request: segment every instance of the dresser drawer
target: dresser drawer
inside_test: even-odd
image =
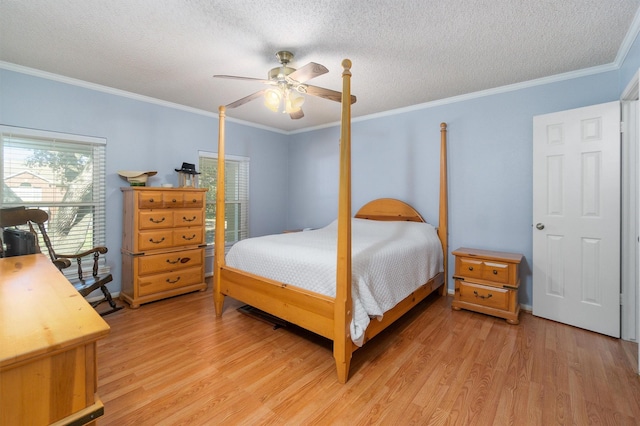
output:
[[[457,287],[459,290],[459,299],[460,301],[502,310],[506,310],[509,309],[509,290],[496,287],[482,285],[461,280],[456,280]]]
[[[185,196],[184,192],[178,191],[141,191],[138,195],[138,207],[141,209],[176,208],[181,208],[185,207]],[[188,205],[195,208],[198,207],[198,198],[199,200],[200,206],[202,206],[204,195],[200,193],[188,194],[186,196],[189,201]]]
[[[138,251],[141,252],[152,250],[167,249],[183,246],[198,246],[204,244],[204,239],[203,226],[198,227],[171,229],[164,229],[153,231],[143,231],[139,233],[138,240]]]
[[[184,201],[183,205],[187,208],[196,208],[200,209],[204,206],[205,198],[205,193],[201,192],[192,192],[184,194]]]
[[[199,210],[191,209],[193,210],[188,210],[177,210],[173,212],[173,220],[175,227],[185,227],[202,226],[204,222],[203,217],[204,215],[201,209]]]
[[[138,193],[138,208],[143,209],[150,209],[163,208],[163,196],[164,192],[160,191],[142,191]]]
[[[170,228],[168,229],[164,229],[153,231],[141,231],[138,235],[138,246],[137,251],[142,252],[150,250],[168,249],[174,247],[173,238],[174,230]]]
[[[144,296],[151,295],[158,293],[204,282],[204,271],[202,267],[191,268],[148,276],[142,276],[138,278],[139,296]]]
[[[202,245],[204,242],[204,236],[203,227],[202,226],[198,227],[184,228],[175,229],[173,232],[173,246]]]
[[[180,208],[184,206],[184,194],[181,192],[175,192],[163,192],[163,208]]]
[[[195,249],[143,256],[136,257],[138,264],[138,274],[145,275],[156,274],[162,272],[172,271],[194,267],[203,265],[204,260],[204,248]]]
[[[174,226],[174,212],[166,209],[156,209],[154,210],[145,210],[139,212],[139,221],[138,226],[140,230],[170,228]]]

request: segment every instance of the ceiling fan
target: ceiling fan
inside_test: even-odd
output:
[[[328,72],[327,68],[322,65],[311,62],[296,70],[288,66],[294,55],[288,51],[277,51],[276,56],[282,66],[271,69],[268,73],[268,79],[263,79],[225,75],[213,75],[217,78],[222,78],[255,81],[271,86],[270,88],[264,89],[249,95],[227,105],[226,109],[235,108],[262,96],[267,107],[275,112],[281,111],[289,114],[292,119],[299,119],[305,116],[301,108],[305,98],[299,94],[306,94],[334,101],[341,102],[341,92],[307,84],[307,81]],[[356,97],[351,95],[351,104],[356,103]]]

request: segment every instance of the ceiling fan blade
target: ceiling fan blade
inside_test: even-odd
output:
[[[320,97],[337,102],[341,102],[342,93],[337,91],[316,86],[309,85],[305,85],[306,87],[306,93],[311,95]],[[355,103],[357,99],[355,95],[351,95],[351,104]]]
[[[300,83],[304,82],[328,72],[328,69],[322,65],[312,62],[311,62],[300,68],[288,75],[288,77]]]
[[[303,117],[304,117],[304,113],[303,113],[302,109],[299,109],[298,111],[291,113],[290,114],[291,119],[299,119]]]
[[[274,84],[274,82],[270,80],[261,79],[248,77],[235,76],[225,75],[215,75],[212,77],[217,78],[223,78],[230,79],[243,80],[260,82],[266,84]]]
[[[261,97],[264,94],[265,90],[261,90],[261,91],[256,92],[240,99],[227,105],[226,106],[227,109],[230,109],[238,107],[247,103],[254,99]]]

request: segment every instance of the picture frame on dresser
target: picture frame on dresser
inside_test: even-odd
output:
[[[206,290],[204,251],[206,246],[205,235],[205,209],[207,188],[196,188],[136,187],[121,187],[123,195],[122,277],[122,289],[119,296],[133,308],[138,308],[142,304],[195,291],[202,291]]]

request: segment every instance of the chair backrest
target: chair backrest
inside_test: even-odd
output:
[[[29,226],[30,231],[37,233],[33,227],[34,223],[39,230],[40,234],[46,246],[50,257],[52,261],[56,261],[57,257],[51,243],[46,231],[45,223],[48,219],[48,212],[38,209],[28,209],[23,206],[19,207],[16,207],[0,209],[0,228],[25,226]],[[40,252],[40,248],[36,239],[37,251]]]

